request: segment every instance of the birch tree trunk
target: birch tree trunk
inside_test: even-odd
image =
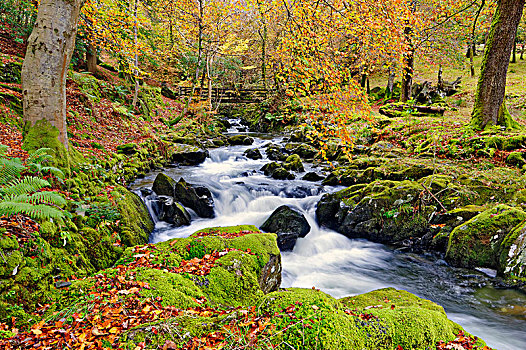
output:
[[[28,45],[22,69],[23,106],[25,127],[24,146],[28,149],[43,147],[57,148],[61,144],[67,151],[68,143],[66,116],[66,80],[68,68],[74,50],[77,27],[77,23],[82,2],[81,0],[41,0],[35,25],[33,31],[28,40]]]
[[[475,104],[472,113],[471,126],[478,130],[484,129],[488,126],[495,125],[501,125],[507,128],[512,128],[517,127],[517,123],[513,121],[505,105],[505,92],[507,72],[519,22],[522,16],[525,0],[499,0],[490,31],[486,44],[480,77],[475,98]]]

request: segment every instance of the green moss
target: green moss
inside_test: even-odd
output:
[[[70,167],[83,161],[83,156],[70,145],[67,150],[59,140],[59,130],[50,124],[48,120],[43,119],[38,121],[33,125],[26,123],[24,130],[23,148],[27,151],[34,151],[43,148],[49,148],[53,150],[54,161],[56,166],[64,170],[69,174]]]
[[[207,295],[210,301],[223,305],[232,306],[253,305],[259,297],[263,295],[259,285],[257,271],[257,261],[253,256],[245,252],[239,251],[233,251],[217,260],[218,267],[213,268],[207,278],[209,282],[208,286],[202,289]]]
[[[471,268],[480,266],[502,270],[499,259],[501,251],[501,245],[510,231],[526,219],[526,213],[521,210],[504,205],[499,205],[494,208],[485,211],[467,222],[463,225],[456,227],[451,233],[447,250],[446,259],[451,263],[457,266]]]
[[[120,234],[122,243],[128,246],[143,244],[148,242],[149,236],[154,228],[154,223],[145,205],[142,201],[139,196],[132,192],[121,186],[119,186],[111,193],[116,199],[117,206],[122,218],[121,223],[121,230]]]
[[[148,283],[150,288],[141,290],[141,296],[147,298],[162,298],[162,304],[166,306],[170,305],[179,308],[186,309],[192,307],[197,307],[200,305],[194,301],[205,296],[205,295],[192,281],[180,275],[155,269],[142,268],[137,270],[136,275],[137,281],[143,281]]]
[[[506,163],[510,165],[516,166],[520,168],[526,164],[526,162],[523,157],[521,152],[511,152],[506,159]]]
[[[290,155],[292,156],[287,157],[283,165],[283,166],[286,170],[302,172],[304,171],[304,169],[300,156],[296,154]]]

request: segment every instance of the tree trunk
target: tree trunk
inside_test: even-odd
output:
[[[389,67],[389,72],[388,81],[386,89],[385,96],[386,99],[390,99],[392,97],[393,93],[395,77],[396,77],[395,70],[391,67]]]
[[[26,127],[24,139],[24,147],[31,149],[42,147],[49,147],[55,149],[68,149],[68,142],[66,118],[66,80],[68,68],[74,49],[79,14],[82,0],[41,0],[38,11],[37,19],[32,33],[29,38],[27,50],[22,69],[24,120]]]
[[[94,75],[96,75],[98,71],[97,64],[97,51],[93,44],[91,42],[88,46],[86,53],[87,70]]]
[[[517,63],[517,41],[515,40],[513,40],[513,55],[511,59],[511,63]]]
[[[410,51],[406,53],[405,66],[403,71],[401,91],[400,102],[407,102],[411,97],[411,93],[414,68],[414,51]]]
[[[512,120],[510,115],[507,111],[504,100],[505,96],[506,78],[507,72],[519,22],[521,18],[525,0],[499,0],[487,41],[481,71],[481,75],[479,80],[475,99],[475,103],[472,115],[471,124],[475,129],[480,130],[492,125],[502,125],[508,128],[516,127],[517,123]]]
[[[134,0],[134,47],[135,51],[134,60],[134,68],[133,72],[135,84],[133,97],[132,106],[134,112],[138,101],[139,86],[138,73],[139,73],[138,68],[139,63],[138,60],[138,18],[137,19],[138,13],[138,0]]]

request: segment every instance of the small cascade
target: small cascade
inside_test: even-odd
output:
[[[350,239],[331,230],[318,226],[315,219],[316,205],[324,193],[336,191],[338,188],[300,180],[304,173],[296,174],[296,180],[275,180],[264,175],[259,169],[270,161],[265,157],[264,146],[270,141],[257,138],[252,146],[233,146],[211,150],[209,158],[199,166],[168,169],[164,172],[177,181],[182,177],[189,183],[207,187],[211,191],[214,201],[215,218],[209,219],[198,218],[191,210],[192,221],[189,226],[174,227],[158,219],[160,208],[159,199],[150,189],[157,173],[153,173],[136,183],[137,192],[143,199],[156,223],[156,228],[150,239],[154,243],[180,237],[186,237],[198,230],[209,227],[241,225],[247,224],[261,226],[277,207],[287,205],[294,208],[304,215],[311,227],[310,233],[297,241],[292,252],[282,252],[283,272],[282,287],[315,287],[336,297],[340,297],[367,292],[378,288],[393,287],[406,290],[424,298],[433,300],[443,306],[453,320],[463,326],[469,332],[483,337],[489,345],[501,349],[526,349],[526,319],[503,314],[501,310],[510,309],[514,305],[526,305],[526,299],[522,293],[497,290],[487,287],[480,289],[479,282],[472,284],[473,272],[451,268],[435,259],[395,251],[383,245],[364,240]],[[243,154],[248,148],[259,148],[265,158],[258,160],[247,159]],[[306,172],[317,171],[308,164],[304,164]],[[232,120],[230,132],[239,132]],[[277,144],[281,140],[272,140]]]

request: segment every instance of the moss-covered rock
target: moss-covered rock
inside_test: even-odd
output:
[[[447,261],[455,265],[469,268],[480,267],[484,267],[497,269],[501,273],[505,270],[501,256],[503,249],[502,245],[510,247],[517,236],[517,232],[515,228],[523,223],[526,219],[526,213],[521,210],[505,205],[499,205],[481,213],[470,220],[463,225],[457,227],[451,232],[446,257]],[[509,254],[507,250],[504,254]]]
[[[182,165],[196,165],[200,164],[206,160],[209,156],[209,152],[196,146],[181,144],[174,144],[173,146],[171,159],[174,162],[178,163]]]
[[[428,223],[427,219],[436,208],[432,205],[421,205],[420,200],[420,195],[424,190],[422,185],[414,181],[392,181],[384,180],[374,182],[365,186],[353,186],[335,193],[323,196],[316,211],[316,216],[319,223],[337,230],[341,233],[351,238],[366,238],[376,242],[389,243],[400,243],[407,239],[418,239],[428,233]]]
[[[254,143],[254,139],[250,137],[247,135],[235,135],[228,138],[228,143],[231,145],[251,145]]]
[[[526,164],[526,161],[525,161],[521,152],[511,152],[506,159],[506,163],[510,165],[516,166],[520,168]]]
[[[303,164],[299,155],[295,154],[293,154],[286,158],[285,163],[284,161],[283,167],[287,170],[292,171],[303,172],[304,170]]]
[[[154,181],[152,189],[157,195],[168,196],[173,197],[174,195],[174,190],[176,183],[172,178],[167,175],[163,173],[159,173],[156,177]]]
[[[116,200],[117,206],[122,218],[121,222],[122,222],[120,233],[122,243],[127,246],[131,246],[141,244],[148,242],[150,233],[153,232],[154,227],[154,223],[149,213],[147,208],[139,196],[132,192],[121,186],[117,186],[112,193]]]

